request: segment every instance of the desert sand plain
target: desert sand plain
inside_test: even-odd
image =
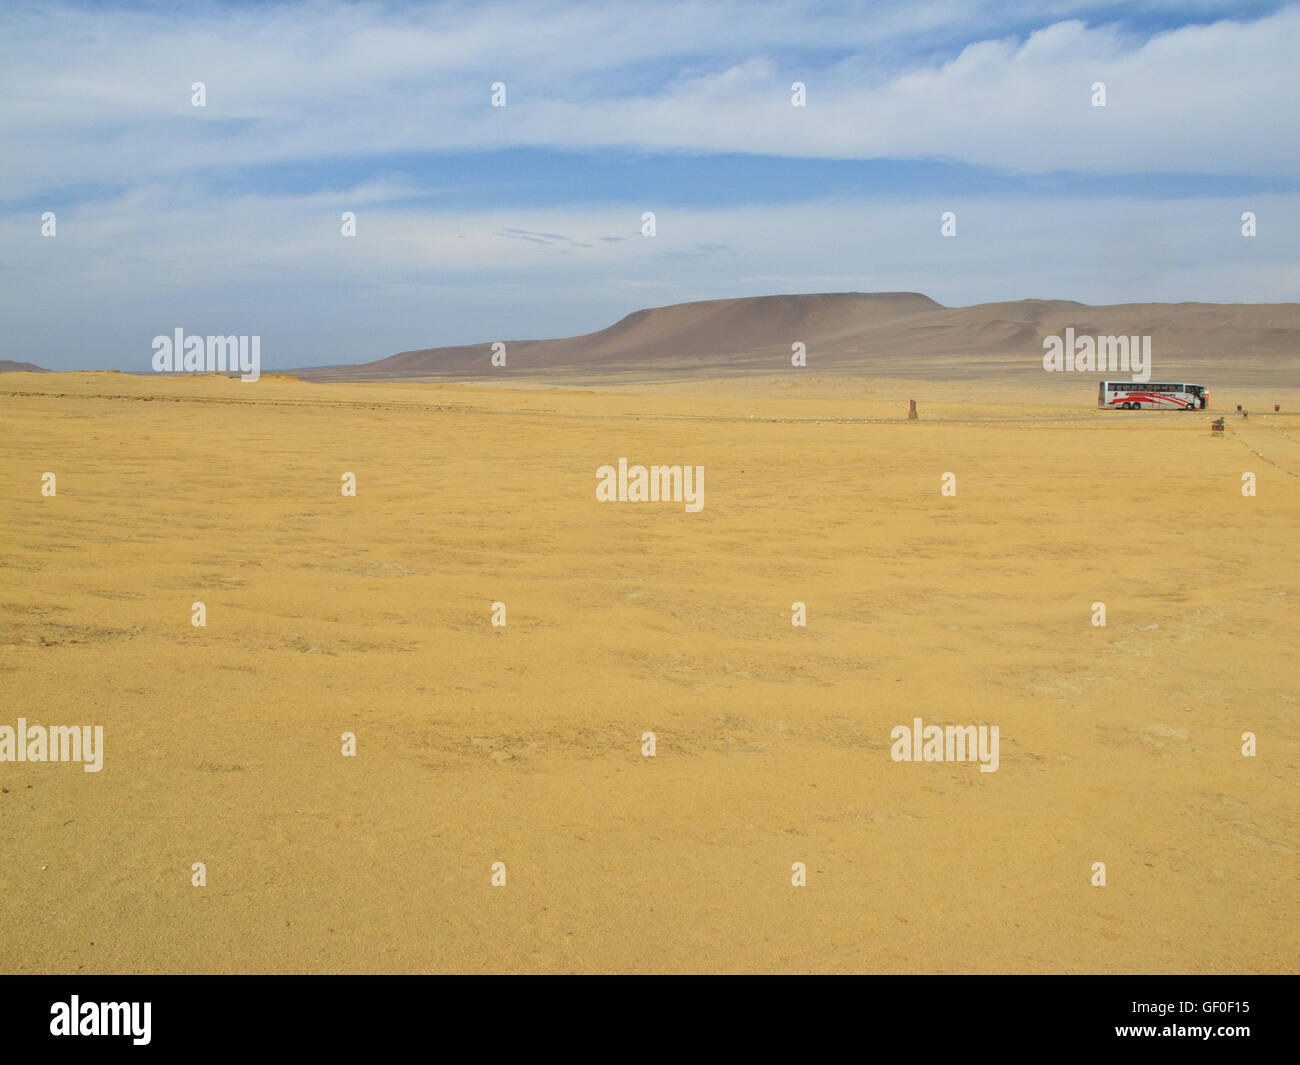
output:
[[[1300,588],[1300,390],[1213,388],[1215,411],[1166,415],[1097,411],[1095,377],[1047,389],[852,379],[520,388],[14,373],[0,380],[0,723],[103,724],[104,770],[69,764],[0,764],[0,969],[10,972],[1287,972],[1300,954],[1295,649]],[[706,505],[598,503],[594,471],[624,455],[633,463],[703,464]],[[1000,726],[1000,765],[892,762],[890,729],[913,721]],[[1208,421],[1241,401],[1253,412],[1215,440]],[[807,603],[807,628],[791,626],[793,602]],[[792,887],[792,862],[807,863],[807,887]],[[957,496],[940,496],[942,473],[957,474]],[[493,602],[507,604],[506,628],[490,625]],[[357,497],[340,495],[342,473],[356,473]],[[904,421],[908,397],[920,395],[920,422]],[[206,628],[191,626],[192,602],[206,603]],[[1241,756],[1244,731],[1257,734],[1258,756]],[[40,494],[44,471],[57,473],[57,496]],[[1093,862],[1106,863],[1107,886],[1090,885]],[[342,733],[356,733],[357,756],[341,756]],[[1107,627],[1091,625],[1093,602],[1106,603]],[[492,863],[506,863],[506,886],[491,885]],[[1241,494],[1244,471],[1258,477],[1256,497]],[[206,863],[207,886],[190,885],[196,861]]]

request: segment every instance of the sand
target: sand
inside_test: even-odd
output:
[[[102,772],[66,763],[0,763],[0,968],[7,972],[1284,972],[1296,969],[1298,930],[1295,673],[1300,390],[1215,390],[1216,412],[1148,415],[1096,411],[1094,383],[1062,390],[819,378],[578,389],[15,374],[0,378],[0,723],[99,724],[106,730]],[[705,507],[596,502],[595,470],[619,460],[706,466]],[[1001,765],[893,762],[890,729],[913,722],[998,725]],[[1253,413],[1213,439],[1208,420],[1244,400]],[[906,399],[920,392],[921,422],[905,422]],[[57,473],[57,496],[40,496],[42,472]],[[807,603],[807,628],[790,625],[793,602]],[[940,496],[942,473],[957,473],[957,496]],[[356,473],[357,497],[340,495],[342,473]],[[340,755],[342,733],[356,733],[357,756]],[[1242,472],[1257,474],[1258,495],[1242,496]],[[206,628],[190,625],[195,600],[206,604]],[[508,606],[504,630],[489,622],[496,601]],[[1090,624],[1093,602],[1106,603],[1107,626]],[[206,887],[191,886],[193,862],[206,863]],[[792,863],[806,863],[807,886],[792,886]],[[1257,756],[1240,754],[1245,731],[1257,735]],[[492,863],[506,863],[506,886],[492,886]]]

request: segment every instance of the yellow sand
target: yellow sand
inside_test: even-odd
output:
[[[0,388],[0,724],[103,724],[106,766],[94,775],[73,764],[0,763],[0,969],[11,972],[842,971],[901,972],[1294,972],[1298,952],[1295,682],[1300,394],[1217,391],[1210,415],[1097,412],[1093,382],[1077,394],[884,381],[752,381],[591,391],[140,378],[117,374],[3,375]],[[595,469],[624,455],[633,463],[705,465],[705,506],[597,503]],[[1001,767],[891,761],[890,729],[920,716],[927,723],[999,725]],[[1208,417],[1244,400],[1253,414],[1212,439]],[[921,423],[903,422],[909,394],[921,398]],[[792,602],[807,603],[807,629],[790,625]],[[507,628],[490,626],[492,602],[507,603]],[[42,472],[57,473],[57,497],[41,498]],[[342,473],[356,473],[357,498],[340,495]],[[192,602],[206,603],[207,627],[190,625]],[[1258,496],[1242,497],[1242,472],[1257,474]],[[345,731],[357,734],[358,757],[340,756]],[[807,863],[807,887],[791,886],[793,862]],[[1090,625],[1093,602],[1106,603],[1107,627]],[[1257,734],[1258,756],[1241,756],[1244,731]],[[1106,863],[1107,887],[1090,885],[1093,862]],[[657,757],[640,754],[645,731],[657,734]],[[939,495],[946,471],[957,474],[957,496]],[[196,861],[206,862],[207,887],[190,886]]]

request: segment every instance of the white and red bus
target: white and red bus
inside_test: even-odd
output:
[[[1210,393],[1200,384],[1121,381],[1102,381],[1099,385],[1098,407],[1116,409],[1145,409],[1188,410],[1207,409]]]

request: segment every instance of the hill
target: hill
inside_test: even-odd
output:
[[[835,293],[771,296],[686,303],[638,311],[597,332],[563,339],[507,341],[507,368],[490,365],[491,342],[408,351],[360,365],[289,370],[307,380],[365,380],[562,375],[588,377],[614,375],[653,378],[746,375],[789,371],[792,343],[805,344],[809,369],[819,374],[972,380],[1042,371],[1043,339],[1072,327],[1077,335],[1150,336],[1155,377],[1232,377],[1244,384],[1300,384],[1300,304],[1149,303],[1091,306],[1072,301],[1034,299],[948,308],[919,293]]]

